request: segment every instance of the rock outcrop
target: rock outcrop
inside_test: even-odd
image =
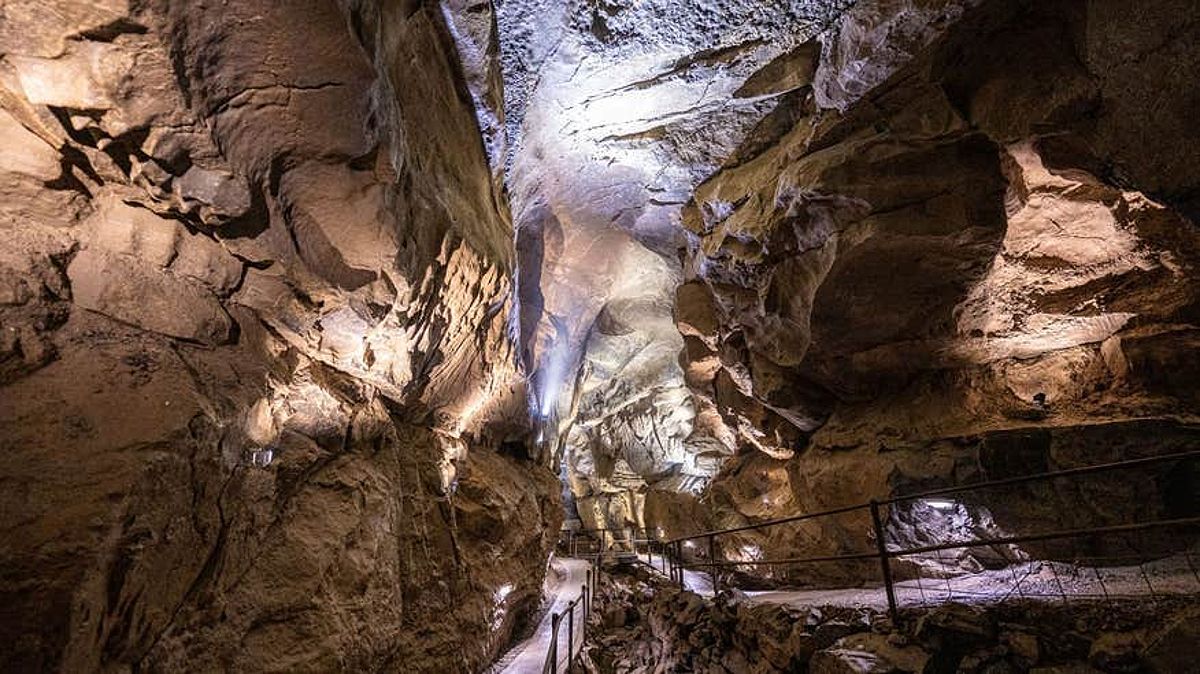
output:
[[[797,607],[765,603],[727,592],[711,600],[674,588],[639,570],[615,569],[602,577],[590,627],[593,637],[584,661],[587,671],[622,674],[645,671],[767,673],[807,671],[816,674],[866,674],[942,672],[1113,672],[1150,671],[1179,674],[1190,671],[1191,664],[1174,657],[1170,651],[1190,652],[1188,620],[1195,617],[1195,602],[1171,603],[1154,608],[1138,602],[1067,607],[1047,603],[988,608],[951,603],[920,614],[902,613],[898,624],[875,610],[828,606]]]
[[[494,13],[500,43],[481,72],[501,71],[505,92],[502,114],[488,108],[508,130],[503,157],[516,225],[522,357],[535,374],[533,407],[550,453],[561,456],[585,525],[660,528],[671,534],[887,496],[908,480],[890,477],[904,450],[919,458],[939,443],[976,443],[990,434],[1162,419],[1165,428],[1195,421],[1194,360],[1196,287],[1195,130],[1186,120],[1197,91],[1185,72],[1196,57],[1195,6],[1168,0],[1149,3],[1138,26],[1122,20],[1119,4],[1102,0],[815,2],[767,13],[763,3],[502,3]],[[843,453],[856,467],[857,483],[828,475]],[[713,22],[738,27],[730,33],[706,30]]]
[[[675,492],[647,495],[648,525],[673,534],[833,508],[990,475],[986,446],[1050,456],[1015,472],[1028,473],[1192,447],[1196,389],[1181,382],[1195,375],[1197,285],[1195,269],[1200,246],[1193,213],[1195,128],[1181,120],[1197,91],[1178,69],[1198,56],[1195,22],[1173,23],[1196,8],[1162,1],[1140,7],[1148,21],[1132,27],[1109,2],[862,3],[820,37],[811,89],[796,104],[794,125],[762,128],[697,190],[682,219],[691,237],[676,305],[687,379],[715,437],[733,438],[738,449],[704,498],[708,517],[674,516]],[[870,525],[858,516],[804,536],[791,529],[749,543],[786,557],[800,549],[848,552],[847,533]],[[1157,160],[1134,158],[1127,143],[1145,137]],[[1025,529],[1014,507],[1008,531]]]
[[[523,382],[507,335],[514,254],[507,209],[495,185],[447,22],[437,7],[388,2],[63,3],[9,2],[0,12],[0,228],[0,537],[0,667],[7,671],[349,670],[474,671],[493,659],[540,602],[541,574],[561,516],[553,474],[498,448],[527,434]]]
[[[475,671],[492,661],[537,610],[544,566],[564,513],[590,527],[644,527],[666,537],[832,508],[953,484],[1197,447],[1200,369],[1200,139],[1197,134],[1200,5],[1189,0],[1147,0],[1131,10],[1118,0],[443,0],[7,1],[0,9],[0,649],[4,671],[346,670]],[[1027,489],[951,503],[953,526],[975,532],[1113,523],[1129,516],[1194,516],[1195,467],[1179,464],[1129,480],[1084,481],[1063,494]],[[869,521],[861,512],[723,539],[717,553],[728,560],[869,551]],[[910,658],[873,638],[814,648],[802,661],[823,671],[907,666]],[[904,545],[940,532],[926,503],[888,508],[888,543]],[[1049,544],[958,555],[939,574],[1030,554],[1056,560],[1071,552]],[[809,642],[777,624],[768,640],[725,613],[717,620],[746,644]],[[846,564],[825,576],[856,583],[875,569]],[[1158,536],[1135,557],[1194,543]],[[768,644],[774,668],[801,666]],[[898,563],[897,574],[918,572],[928,559]],[[1100,643],[1096,661],[1129,655]],[[681,633],[660,614],[657,633]],[[679,612],[707,612],[682,598]]]
[[[517,235],[522,353],[534,376],[535,410],[549,451],[561,457],[580,504],[579,516],[591,527],[641,522],[638,497],[650,483],[678,492],[699,493],[735,446],[731,438],[697,429],[715,412],[696,406],[677,358],[684,345],[673,319],[676,286],[684,279],[679,253],[686,243],[679,215],[695,186],[720,166],[758,124],[787,124],[797,93],[811,82],[812,38],[852,3],[842,1],[681,3],[672,1],[596,3],[521,1],[496,3],[505,94],[504,122],[509,130],[506,167]]]

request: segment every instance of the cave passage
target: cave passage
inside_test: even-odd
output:
[[[0,10],[0,672],[479,672],[920,674],[1192,674],[1200,641],[1200,130],[1200,3],[1187,0],[235,0],[213,2],[10,0]]]

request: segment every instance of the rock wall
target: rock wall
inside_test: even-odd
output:
[[[561,516],[552,473],[497,450],[504,441],[524,438],[524,387],[507,334],[513,251],[506,207],[496,191],[455,48],[440,10],[398,2],[246,2],[9,2],[0,19],[0,228],[0,605],[0,667],[7,671],[329,671],[334,670],[475,671],[492,659],[539,603],[541,574]]]
[[[460,40],[478,55],[472,90],[480,116],[508,129],[503,149],[493,142],[511,192],[517,232],[521,354],[533,374],[534,406],[547,452],[561,457],[583,521],[589,527],[648,526],[672,534],[892,494],[889,476],[903,448],[919,458],[944,441],[970,446],[987,434],[1140,420],[1194,422],[1195,261],[1196,132],[1186,120],[1197,95],[1187,67],[1195,61],[1194,5],[1166,0],[1151,2],[1137,27],[1122,19],[1120,2],[1064,0],[1048,3],[971,0],[838,2],[596,3],[512,0],[463,22]],[[854,480],[825,474],[830,464],[859,467]],[[503,110],[494,100],[496,70],[504,85]],[[1032,401],[1041,392],[1051,412]]]
[[[794,125],[760,125],[747,144],[697,189],[683,216],[690,239],[675,315],[685,340],[684,371],[711,433],[735,438],[738,449],[702,500],[705,519],[673,506],[678,493],[647,494],[648,525],[675,534],[854,504],[914,488],[989,475],[981,444],[1048,452],[1049,461],[1027,465],[1025,473],[1195,446],[1196,396],[1196,331],[1198,235],[1194,218],[1196,134],[1184,111],[1194,108],[1198,89],[1182,72],[1199,57],[1194,4],[1165,1],[1142,4],[1136,26],[1121,18],[1120,2],[911,2],[860,3],[816,41],[811,88],[796,104]],[[854,516],[804,536],[793,529],[750,542],[768,555],[818,550],[847,552],[869,522]],[[1032,432],[1053,438],[1046,446],[1020,440]],[[748,542],[730,542],[727,557]],[[1013,515],[1015,528],[1033,524]]]

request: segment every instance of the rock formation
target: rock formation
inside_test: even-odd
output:
[[[1196,606],[1166,604],[1153,609],[1136,602],[1114,607],[1023,604],[1018,606],[984,608],[953,603],[918,614],[905,612],[897,625],[880,611],[834,605],[797,607],[757,603],[743,596],[723,596],[714,601],[668,586],[638,570],[610,569],[615,573],[602,577],[600,606],[591,625],[595,635],[584,660],[590,671],[630,674],[643,671],[768,673],[805,671],[817,674],[912,673],[947,671],[969,674],[992,672],[1085,673],[1131,671],[1190,672],[1191,662],[1179,662],[1177,655],[1194,649]]]
[[[1193,5],[1148,2],[1136,27],[1122,20],[1119,3],[1073,0],[1045,3],[946,0],[939,2],[812,3],[799,13],[755,14],[762,4],[722,3],[712,19],[741,27],[719,37],[660,3],[549,12],[531,2],[506,5],[518,49],[502,59],[509,91],[510,174],[522,280],[540,269],[535,327],[523,311],[523,348],[536,350],[536,394],[553,399],[541,411],[565,462],[582,520],[590,526],[644,526],[668,536],[856,503],[909,488],[995,474],[978,448],[1033,436],[1054,439],[1027,447],[1048,468],[1158,452],[1161,442],[1125,442],[1138,433],[1193,447],[1196,306],[1195,129],[1185,121],[1197,95],[1186,68],[1198,58]],[[660,326],[669,306],[682,341]],[[652,27],[649,11],[670,19],[671,29]]]
[[[440,11],[391,3],[63,3],[8,2],[1,20],[4,244],[0,248],[2,522],[0,667],[7,671],[340,670],[471,671],[491,661],[540,600],[541,574],[561,516],[550,471],[496,450],[525,432],[523,383],[507,336],[514,257],[506,206],[494,186],[456,53]]]
[[[537,614],[547,559],[564,516],[592,528],[645,527],[665,537],[838,507],[934,487],[1199,447],[1200,142],[1193,117],[1200,104],[1200,5],[1191,0],[1143,0],[1134,11],[1118,0],[402,0],[8,1],[0,5],[0,663],[3,671],[481,671]],[[1129,512],[1194,515],[1194,467],[1135,482],[1095,481],[1068,495],[1019,490],[998,500],[953,503],[955,517],[980,531],[1116,521]],[[869,523],[859,515],[728,538],[717,552],[723,558],[855,552]],[[891,542],[916,541],[932,523],[920,504],[887,511]],[[822,667],[836,672],[845,653],[827,653]],[[856,583],[861,570],[847,564],[835,573]]]
[[[698,188],[683,220],[693,238],[684,264],[692,278],[679,288],[676,314],[686,341],[688,383],[750,451],[733,458],[708,494],[710,523],[725,526],[882,498],[909,488],[1006,475],[986,451],[989,445],[1023,451],[1030,463],[1008,475],[1195,447],[1195,432],[1177,425],[1195,422],[1196,388],[1181,382],[1195,377],[1195,307],[1200,294],[1194,271],[1200,244],[1193,220],[1196,181],[1188,176],[1196,149],[1187,139],[1150,161],[1129,154],[1128,137],[1193,139],[1196,131],[1182,121],[1196,91],[1177,68],[1200,57],[1194,31],[1161,32],[1126,25],[1111,2],[939,3],[912,10],[863,4],[823,35],[812,86],[797,123],[755,143],[754,156],[733,159]],[[815,536],[810,549],[838,549],[839,531],[868,524],[854,519]],[[1157,1],[1141,8],[1149,22],[1173,23],[1179,5]],[[696,527],[687,515],[671,525],[669,493],[654,510],[667,530]],[[1160,101],[1157,115],[1131,103],[1133,99]]]

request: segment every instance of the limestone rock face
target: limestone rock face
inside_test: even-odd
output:
[[[644,527],[665,537],[849,505],[933,487],[1195,447],[1200,369],[1200,160],[1197,128],[1200,6],[1190,0],[1146,0],[1131,10],[1118,0],[351,0],[9,1],[0,8],[0,637],[4,671],[350,670],[480,671],[534,615],[566,483],[568,515],[591,527]],[[1170,466],[1140,482],[1094,481],[1070,496],[1021,489],[998,500],[962,498],[943,519],[975,532],[1115,522],[1132,513],[1177,514],[1196,476]],[[721,540],[718,554],[731,560],[869,551],[864,512]],[[896,573],[946,572],[1031,553],[1054,559],[1070,553],[1051,545],[905,563]],[[888,543],[909,544],[945,524],[923,504],[888,509]],[[781,669],[793,665],[777,643],[815,649],[768,617],[763,641]],[[834,670],[879,645],[848,643],[823,659]],[[873,567],[843,565],[822,574],[858,583]]]
[[[507,210],[495,185],[450,31],[453,12],[392,2],[247,2],[9,2],[0,15],[0,454],[0,643],[0,667],[7,671],[351,670],[476,671],[494,658],[540,602],[541,574],[561,516],[551,472],[496,449],[526,433],[524,385],[507,335],[514,254]]]
[[[508,145],[492,159],[506,175],[515,214],[522,359],[534,373],[533,407],[547,448],[563,460],[584,521],[593,526],[685,527],[698,521],[692,507],[665,508],[682,494],[707,495],[713,521],[736,524],[806,506],[786,474],[809,461],[821,472],[827,448],[890,448],[1029,426],[1062,426],[1176,415],[1195,398],[1173,373],[1195,371],[1189,353],[1195,301],[1194,129],[1182,121],[1196,91],[1180,74],[1195,58],[1195,31],[1166,29],[1167,17],[1196,11],[1165,0],[1146,6],[1147,24],[1127,26],[1108,2],[1001,3],[984,0],[791,3],[770,13],[764,3],[499,3],[494,10],[499,47],[482,51],[472,90],[480,117],[502,121]],[[850,494],[857,501],[888,492],[885,473]],[[485,95],[497,67],[505,85],[502,111]],[[1055,411],[1048,417],[1030,402],[1041,392]],[[707,487],[724,466],[724,479],[751,483]],[[665,520],[647,521],[644,509],[657,503]],[[1132,151],[1130,138],[1144,138],[1149,158]],[[738,27],[729,33],[707,31],[710,22]],[[478,27],[458,44],[482,44]]]
[[[1196,131],[1184,112],[1195,108],[1196,86],[1185,74],[1197,57],[1194,25],[1195,3],[1152,1],[1136,26],[1121,18],[1120,4],[1103,0],[1020,2],[965,0],[838,2],[551,2],[509,0],[461,21],[455,42],[473,65],[467,83],[478,118],[506,129],[503,147],[489,140],[494,172],[503,172],[514,212],[520,358],[533,374],[531,403],[545,454],[561,457],[584,524],[597,527],[643,526],[671,533],[791,514],[826,503],[859,502],[894,491],[889,471],[908,461],[883,449],[923,450],[950,438],[977,438],[1027,427],[1061,428],[1148,418],[1193,419],[1195,388],[1182,382],[1194,372],[1195,258]],[[854,480],[827,475],[829,465],[872,466]],[[843,465],[831,450],[859,452]],[[1049,402],[1050,414],[1032,402],[1039,393]]]
[[[540,419],[547,452],[561,457],[583,508],[579,516],[594,527],[638,523],[637,494],[653,483],[675,492],[697,493],[736,446],[732,434],[711,428],[715,409],[691,395],[679,356],[685,345],[674,322],[675,290],[685,275],[679,255],[687,239],[679,217],[695,186],[760,131],[790,123],[797,93],[811,85],[817,52],[814,37],[851,3],[838,1],[780,2],[745,1],[684,3],[672,1],[597,3],[517,0],[495,4],[508,143],[504,162],[516,229],[522,358],[533,373],[534,413]]]
[[[1196,389],[1179,383],[1195,373],[1198,238],[1193,205],[1196,131],[1175,113],[1195,100],[1196,86],[1176,80],[1177,65],[1197,59],[1197,33],[1153,28],[1197,8],[1164,1],[1146,4],[1147,23],[1132,27],[1107,2],[957,3],[861,3],[820,36],[820,56],[810,94],[797,103],[796,122],[735,156],[697,187],[682,220],[690,236],[675,315],[686,345],[683,365],[698,409],[708,409],[714,437],[733,436],[739,449],[703,499],[710,513],[703,523],[659,507],[647,525],[674,533],[816,511],[996,474],[988,446],[1028,457],[1048,449],[1049,461],[1029,463],[1022,473],[1166,451],[1194,420]],[[768,556],[854,551],[851,532],[870,526],[863,515],[728,541],[727,557],[748,545]],[[1005,531],[1021,530],[1039,519],[1023,496],[1005,510]],[[1143,138],[1154,161],[1126,154],[1134,137]],[[1102,519],[1116,514],[1100,506],[1080,514]]]

